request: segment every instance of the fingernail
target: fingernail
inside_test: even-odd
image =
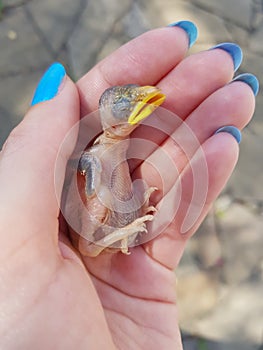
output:
[[[240,66],[243,58],[243,54],[241,48],[237,45],[233,43],[221,43],[211,48],[210,50],[215,49],[221,49],[227,52],[232,58],[234,66],[234,71],[236,71]]]
[[[250,86],[250,87],[256,97],[259,91],[259,82],[256,76],[252,74],[248,73],[244,73],[239,75],[232,80],[232,82],[238,81],[243,82]]]
[[[222,132],[226,132],[232,135],[236,140],[239,145],[240,141],[241,143],[242,135],[239,129],[234,126],[225,126],[220,128],[214,133],[217,134]]]
[[[175,22],[168,25],[168,27],[179,27],[183,29],[186,33],[188,35],[189,41],[189,48],[196,42],[198,34],[198,31],[196,26],[193,22],[189,21],[178,21],[180,22]]]
[[[59,90],[59,88],[66,74],[66,73],[65,69],[61,63],[55,62],[49,67],[42,77],[35,91],[31,104],[31,106],[35,105],[40,102],[47,101],[53,98],[58,94]]]

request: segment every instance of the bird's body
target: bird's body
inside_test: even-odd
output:
[[[153,207],[149,207],[149,197],[155,188],[134,187],[131,178],[128,163],[126,158],[130,140],[130,134],[137,126],[139,122],[153,112],[164,100],[164,95],[156,87],[139,87],[135,85],[129,85],[118,87],[114,87],[105,91],[100,100],[99,108],[103,132],[95,141],[81,156],[78,168],[78,181],[82,199],[86,209],[81,216],[82,224],[78,247],[82,254],[90,256],[96,256],[107,248],[116,251],[120,250],[128,255],[128,248],[136,239],[138,233],[147,231],[145,222],[153,220]]]

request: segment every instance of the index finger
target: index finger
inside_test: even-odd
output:
[[[161,28],[149,31],[134,39],[121,47],[99,63],[78,81],[77,85],[79,89],[81,104],[81,114],[83,116],[97,109],[99,98],[104,91],[111,86],[128,84],[151,85],[155,85],[184,58],[187,52],[189,44],[189,37],[185,30],[176,25],[172,27]]]

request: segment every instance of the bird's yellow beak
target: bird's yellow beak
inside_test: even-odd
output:
[[[159,106],[163,103],[166,97],[161,91],[161,90],[155,87],[151,86],[146,86],[142,87],[138,87],[138,97],[136,98],[136,102],[135,106],[130,115],[128,119],[128,123],[132,125],[138,124],[141,121],[147,117]]]

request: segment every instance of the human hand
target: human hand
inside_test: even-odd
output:
[[[233,59],[225,49],[215,49],[184,58],[188,48],[189,39],[184,30],[176,26],[156,30],[146,33],[118,50],[95,67],[75,85],[64,74],[63,68],[59,65],[53,66],[53,78],[50,69],[45,78],[46,89],[44,98],[39,91],[34,103],[22,122],[11,134],[1,154],[0,165],[1,202],[0,211],[1,235],[1,264],[0,309],[3,316],[0,331],[0,345],[6,349],[62,349],[83,348],[160,349],[181,348],[176,305],[174,271],[182,255],[186,242],[204,218],[211,204],[223,188],[235,165],[238,154],[238,143],[228,132],[214,134],[216,130],[226,125],[233,125],[241,130],[249,121],[254,111],[254,93],[248,85],[238,81],[230,83],[234,70]],[[71,245],[66,224],[59,216],[59,206],[55,192],[61,194],[67,161],[73,149],[76,135],[72,135],[72,143],[65,148],[57,161],[57,156],[60,146],[66,135],[79,118],[97,109],[99,96],[107,87],[129,83],[158,85],[167,96],[165,107],[179,116],[192,130],[202,146],[209,176],[208,191],[205,204],[195,225],[182,236],[180,229],[185,212],[189,206],[188,193],[183,190],[176,218],[160,236],[142,246],[134,248],[130,256],[119,254],[104,254],[94,259],[80,257]],[[162,148],[174,161],[182,177],[182,189],[186,189],[192,181],[185,171],[189,161],[174,142],[163,140]],[[158,186],[148,167],[143,163],[139,169],[134,168],[134,176],[140,172],[150,186]],[[61,176],[54,186],[54,174],[55,162]],[[238,52],[234,58],[238,62]],[[256,91],[254,79],[252,86]],[[54,90],[48,84],[53,84]]]

